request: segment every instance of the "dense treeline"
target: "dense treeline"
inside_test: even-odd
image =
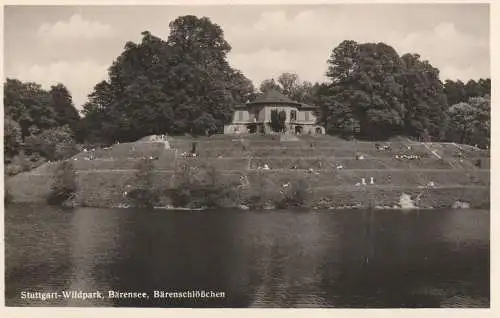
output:
[[[224,124],[231,120],[234,105],[245,102],[253,96],[254,90],[252,82],[239,71],[232,68],[227,61],[227,55],[232,48],[224,39],[222,29],[207,18],[198,18],[194,16],[182,16],[170,23],[170,35],[166,41],[154,36],[148,32],[142,32],[143,38],[139,44],[128,42],[124,51],[114,62],[109,71],[109,80],[97,84],[84,107],[84,126],[88,133],[87,138],[93,140],[106,136],[110,142],[117,140],[135,140],[140,136],[155,134],[180,134],[189,133],[195,135],[220,132]]]
[[[462,88],[459,82],[447,81],[445,86],[439,79],[439,70],[431,65],[428,61],[422,60],[418,54],[405,54],[401,56],[391,47],[383,43],[358,43],[354,41],[344,41],[332,51],[328,64],[327,76],[330,82],[322,84],[317,95],[317,104],[321,107],[318,114],[328,133],[354,135],[359,138],[374,139],[382,139],[398,135],[404,135],[424,140],[448,140],[462,142],[471,141],[466,138],[456,138],[456,119],[464,114],[453,106],[458,102],[469,103],[474,111],[469,110],[466,116],[473,116],[475,121],[489,113],[489,80],[471,81]],[[485,137],[474,139],[477,143],[485,145],[490,141]],[[471,98],[482,98],[482,102],[471,101]],[[478,136],[482,134],[476,131],[469,134]],[[474,105],[482,105],[480,110]]]
[[[140,43],[128,42],[108,70],[109,79],[96,84],[83,107],[82,119],[74,107],[70,93],[62,83],[45,90],[35,83],[24,83],[14,79],[7,79],[4,86],[4,144],[5,162],[13,173],[28,169],[46,160],[59,160],[75,153],[77,143],[107,143],[136,140],[149,134],[181,134],[202,135],[220,132],[231,119],[234,107],[255,98],[256,91],[252,82],[239,71],[231,67],[226,58],[232,47],[225,40],[222,28],[205,18],[188,15],[179,17],[170,23],[170,33],[166,41],[144,31]],[[284,73],[277,78],[262,81],[260,91],[277,90],[300,102],[318,105],[318,118],[329,134],[379,140],[399,135],[403,135],[423,140],[452,141],[485,146],[489,144],[490,128],[490,79],[471,80],[466,83],[448,80],[443,83],[439,78],[439,70],[416,54],[399,55],[391,46],[383,43],[359,43],[347,40],[333,49],[327,63],[327,83],[313,83],[300,80],[298,74]]]
[[[11,174],[30,169],[47,160],[59,160],[77,152],[75,139],[80,121],[80,116],[73,104],[71,95],[63,84],[52,86],[49,90],[45,90],[38,84],[29,82],[24,83],[14,79],[7,79],[4,86],[4,162],[7,166],[7,173]]]

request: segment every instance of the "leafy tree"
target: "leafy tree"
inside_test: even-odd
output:
[[[453,139],[461,143],[468,143],[474,130],[475,124],[474,125],[475,109],[471,105],[467,103],[462,102],[451,106],[448,112],[450,117],[451,126],[450,127],[450,132],[449,132]]]
[[[446,80],[444,84],[444,91],[447,97],[448,105],[452,106],[460,102],[467,101],[467,93],[465,89],[465,84],[461,81],[459,80],[455,82],[451,80]]]
[[[298,84],[299,78],[297,74],[293,73],[282,73],[278,78],[278,83],[282,86],[280,86],[283,93],[284,94],[290,96],[293,94]]]
[[[123,53],[115,60],[109,71],[109,82],[101,82],[89,97],[89,101],[84,107],[85,118],[82,130],[93,128],[98,132],[89,137],[106,136],[113,140],[135,140],[147,134],[183,134],[187,133],[198,134],[208,131],[221,131],[224,124],[230,122],[235,104],[243,103],[253,98],[254,90],[252,83],[239,71],[231,68],[227,60],[227,54],[232,47],[224,40],[222,29],[207,18],[188,15],[179,17],[170,23],[170,35],[166,41],[152,35],[146,31],[142,33],[143,37],[139,44],[128,42]],[[199,128],[194,124],[202,124]]]
[[[62,84],[58,84],[51,87],[50,91],[51,103],[55,113],[55,119],[58,126],[62,126],[67,125],[74,130],[76,129],[76,126],[80,119],[78,112],[74,106],[71,95],[66,87]]]
[[[76,153],[76,146],[73,136],[73,131],[79,124],[80,118],[73,104],[71,95],[63,83],[52,86],[50,90],[45,90],[38,84],[30,82],[22,82],[16,79],[7,78],[4,85],[5,127],[4,135],[5,149],[5,162],[9,165],[6,170],[9,174],[13,174],[31,169],[47,160],[59,160]]]
[[[80,141],[86,140],[90,142],[104,141],[109,143],[114,141],[113,134],[117,128],[116,123],[112,118],[112,111],[113,109],[111,105],[113,101],[115,92],[111,84],[105,81],[102,81],[95,85],[93,92],[89,94],[87,102],[83,106],[82,112],[84,116],[81,120],[77,128],[77,139]]]
[[[260,86],[260,91],[261,93],[265,93],[271,91],[277,91],[282,92],[282,89],[280,85],[273,79],[267,79],[263,81],[262,82]]]
[[[233,100],[237,103],[243,104],[247,102],[255,100],[256,94],[255,89],[252,81],[245,77],[241,71],[237,70],[231,70],[230,73],[229,85]]]
[[[11,79],[7,78],[4,88],[4,100],[5,114],[15,121],[20,125],[23,138],[30,135],[29,128],[33,126],[39,129],[45,129],[57,126],[56,114],[51,104],[51,97],[49,93],[41,88],[38,84],[29,82],[25,83],[15,79]]]
[[[465,85],[462,81],[458,80],[456,82],[451,80],[446,80],[444,84],[445,92],[448,101],[448,105],[451,106],[461,102],[468,102],[471,97],[483,97],[491,94],[491,80],[488,78],[484,79],[479,79],[478,81],[470,80]]]
[[[457,142],[465,144],[477,144],[483,146],[483,147],[489,145],[490,141],[491,118],[490,113],[490,104],[491,102],[489,96],[483,97],[471,97],[468,102],[461,102],[450,107],[448,111],[450,118],[450,125],[448,133],[448,139]]]
[[[194,120],[191,130],[192,135],[210,135],[216,133],[217,133],[217,126],[216,121],[211,114],[207,113],[202,113],[201,115]]]
[[[332,84],[328,90],[329,98],[323,98],[323,102],[327,102],[331,105],[322,107],[334,111],[333,114],[324,116],[324,118],[332,118],[340,113],[343,117],[338,120],[355,123],[359,121],[360,137],[380,139],[399,134],[403,131],[405,109],[401,100],[402,92],[401,86],[397,80],[403,68],[401,61],[395,50],[391,47],[383,43],[369,43],[359,44],[353,41],[344,41],[334,49],[328,61],[329,66],[327,74]],[[347,125],[343,124],[333,130],[345,130]]]
[[[25,142],[27,154],[38,153],[49,160],[60,160],[73,155],[78,152],[75,140],[74,141],[72,130],[66,125],[64,126],[45,130],[38,134],[27,137]]]
[[[478,84],[480,87],[480,96],[484,97],[485,96],[491,96],[491,79],[489,78],[485,78],[487,79],[479,79]]]
[[[295,101],[309,104],[315,102],[314,96],[319,84],[314,85],[310,82],[306,81],[301,81],[298,75],[294,73],[289,73],[285,72],[280,75],[277,80],[273,79],[269,79],[265,80],[261,83],[260,90],[263,93],[272,90],[278,91],[287,96],[291,99]]]
[[[482,96],[482,89],[480,85],[475,81],[471,79],[471,80],[468,81],[465,86],[465,90],[469,98],[472,97],[478,97]]]
[[[404,122],[406,135],[425,139],[433,136],[437,140],[441,140],[445,134],[443,123],[447,122],[447,101],[442,82],[439,79],[439,70],[435,68],[427,61],[421,61],[419,54],[406,54],[401,57],[404,67],[398,81],[403,86],[403,94],[401,97],[405,107],[405,111]]]
[[[8,115],[4,119],[4,161],[8,160],[19,153],[22,145],[22,134],[20,125],[16,121],[12,120]]]

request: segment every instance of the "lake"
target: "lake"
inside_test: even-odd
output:
[[[16,204],[7,207],[5,213],[6,306],[123,306],[148,307],[313,307],[370,308],[431,307],[490,307],[490,213],[484,210],[370,211],[355,210],[269,211],[179,211],[87,208],[65,209],[39,205]],[[103,292],[103,299],[54,298],[50,299],[28,299],[27,295],[61,291]],[[147,298],[108,298],[108,291],[147,293]],[[191,291],[186,298],[178,298],[179,294],[170,294],[169,298],[154,298],[154,291],[167,293]],[[202,292],[225,297],[195,298],[188,296]]]

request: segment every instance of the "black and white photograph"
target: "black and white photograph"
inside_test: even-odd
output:
[[[486,2],[409,3],[237,4],[162,4],[50,5],[42,3],[29,5],[3,4],[4,290],[5,307],[246,308],[323,308],[330,309],[491,308],[490,257],[491,51],[490,4]]]

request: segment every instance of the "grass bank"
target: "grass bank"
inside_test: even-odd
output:
[[[419,207],[452,207],[457,201],[466,202],[472,207],[489,207],[489,191],[490,177],[488,152],[468,148],[461,153],[461,161],[455,156],[460,147],[452,144],[434,145],[431,150],[423,144],[399,141],[388,143],[390,150],[376,150],[375,143],[347,141],[329,137],[304,138],[297,142],[282,142],[275,136],[240,138],[232,136],[215,136],[207,138],[170,138],[170,149],[162,143],[142,142],[117,144],[109,148],[93,150],[91,159],[89,151],[80,153],[70,159],[75,175],[76,189],[71,201],[76,205],[87,206],[112,207],[138,204],[137,192],[141,194],[140,198],[155,198],[155,205],[165,206],[169,205],[195,207],[246,208],[280,208],[303,207],[313,208],[397,206],[403,193],[418,201]],[[10,201],[24,202],[43,201],[49,196],[59,162],[44,164],[36,169],[6,179]],[[401,154],[418,155],[419,160],[399,160],[394,157]],[[184,154],[192,149],[196,142],[197,157],[188,157]],[[140,163],[146,161],[148,171],[141,174]],[[364,178],[367,183],[373,178],[374,184],[358,185]],[[433,154],[434,148],[441,151],[441,159]],[[364,160],[356,160],[355,156],[360,153],[364,155]],[[476,158],[481,158],[481,167],[475,165]],[[266,164],[270,166],[269,170],[258,169]],[[137,194],[132,201],[130,193]],[[434,187],[425,187],[432,182]]]

